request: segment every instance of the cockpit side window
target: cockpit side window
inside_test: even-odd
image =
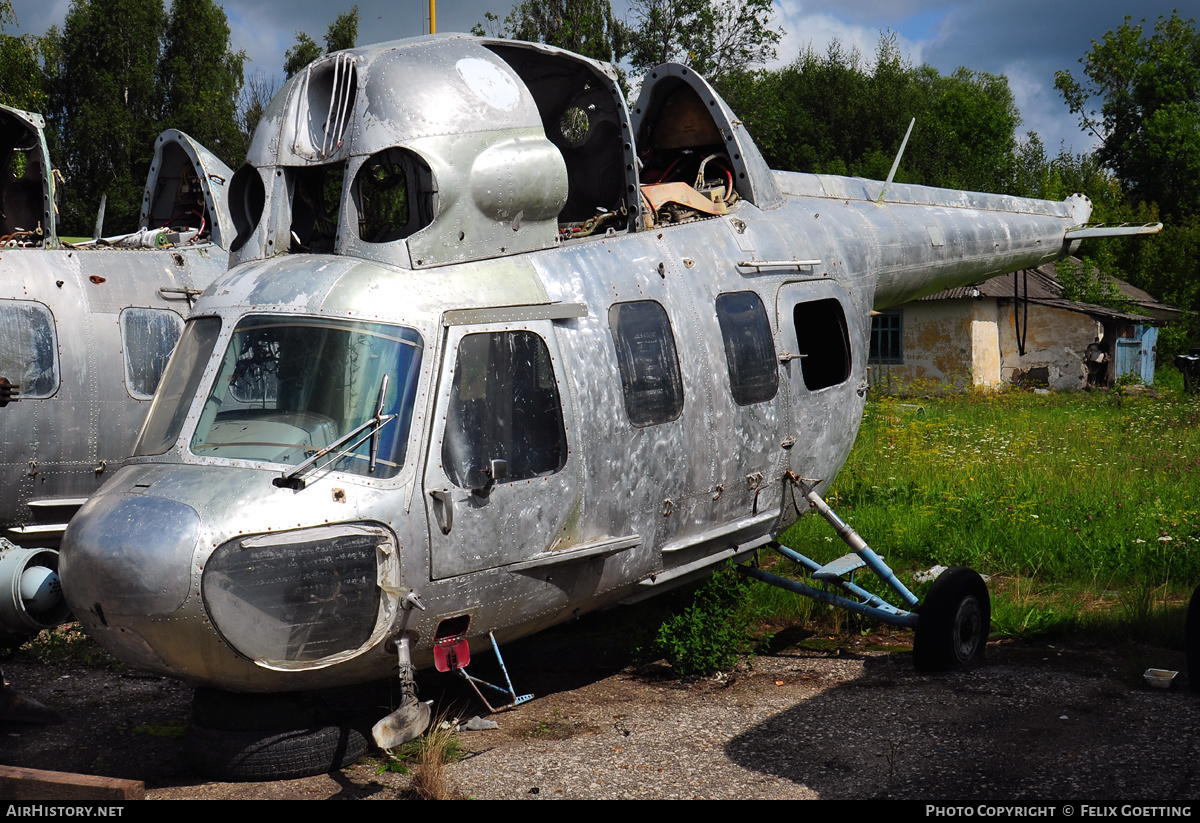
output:
[[[331,254],[335,252],[342,190],[346,165],[344,161],[319,165],[287,169],[292,196],[291,243],[290,252],[297,253]]]
[[[543,339],[530,330],[471,334],[464,336],[458,350],[442,450],[442,462],[448,477],[458,487],[474,488],[482,470],[498,459],[508,462],[505,483],[552,474],[565,467],[567,456],[566,436],[561,403],[551,357]]]
[[[219,317],[197,317],[188,322],[157,386],[153,401],[134,448],[134,455],[153,455],[165,453],[175,444],[221,329],[221,322]]]
[[[368,157],[356,174],[351,192],[358,215],[358,235],[362,241],[370,243],[387,243],[406,238],[431,223],[434,216],[432,173],[427,165],[413,153],[399,148],[391,148]]]

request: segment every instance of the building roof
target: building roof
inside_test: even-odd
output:
[[[1147,325],[1158,325],[1178,318],[1180,311],[1142,290],[1116,278],[1111,278],[1112,283],[1131,305],[1131,310],[1127,311],[1071,300],[1065,297],[1062,284],[1057,275],[1055,263],[1028,270],[1024,277],[1020,271],[995,277],[975,285],[953,288],[918,299],[925,301],[991,297],[1014,299],[1014,279],[1019,290],[1015,293],[1031,302],[1085,314],[1100,320],[1117,320]],[[1071,258],[1075,265],[1082,265],[1078,259]]]

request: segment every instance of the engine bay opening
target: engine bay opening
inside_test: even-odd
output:
[[[207,203],[205,193],[195,165],[184,149],[178,143],[170,142],[163,145],[160,164],[156,170],[157,176],[149,207],[146,224],[150,228],[197,231],[195,242],[203,242],[211,237],[214,220]]]
[[[39,130],[10,111],[0,111],[0,240],[6,244],[14,241],[19,244],[41,245],[49,232],[51,220],[48,212],[52,209],[50,172]]]
[[[546,136],[561,153],[567,167],[568,195],[558,217],[560,239],[571,239],[610,231],[627,231],[631,225],[631,217],[638,209],[637,182],[628,117],[619,88],[614,80],[598,72],[592,65],[569,55],[560,55],[488,42],[487,47],[508,63],[526,85],[536,102]]]
[[[729,153],[731,146],[711,113],[716,103],[707,104],[692,86],[672,78],[664,78],[655,87],[650,109],[642,121],[638,135],[639,157],[642,168],[641,190],[648,221],[651,225],[680,223],[725,214],[742,196],[737,183],[738,171]]]

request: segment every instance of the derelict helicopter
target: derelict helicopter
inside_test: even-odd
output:
[[[1091,203],[1079,194],[1058,202],[770,170],[735,114],[705,80],[679,64],[651,70],[630,114],[611,66],[543,45],[442,34],[328,54],[289,80],[271,104],[230,187],[231,270],[197,299],[128,463],[81,508],[64,535],[61,568],[66,598],[76,617],[100,644],[129,664],[198,684],[195,731],[246,768],[232,776],[287,776],[270,754],[282,737],[264,730],[252,753],[242,725],[221,725],[222,701],[278,720],[291,697],[239,697],[237,693],[289,693],[378,679],[400,670],[405,700],[374,729],[377,743],[392,746],[423,731],[430,712],[412,695],[412,667],[462,669],[476,652],[610,604],[663,591],[770,545],[806,508],[815,507],[833,522],[854,551],[825,567],[781,546],[835,593],[787,581],[793,589],[916,631],[915,660],[923,668],[947,668],[981,658],[989,624],[988,592],[979,574],[959,567],[941,576],[923,605],[820,499],[850,451],[864,409],[871,310],[1068,255],[1083,237],[1157,231],[1157,227],[1088,227]],[[847,578],[864,565],[886,580],[900,599],[893,606]]]
[[[57,546],[70,516],[127,457],[194,297],[226,269],[232,228],[224,201],[231,170],[184,133],[172,129],[159,135],[145,189],[138,231],[102,239],[102,210],[93,240],[68,243],[58,235],[56,180],[40,115],[0,106],[0,269],[5,275],[0,295],[0,489],[0,509],[0,648],[21,644],[26,637],[63,622],[70,610],[56,592]]]

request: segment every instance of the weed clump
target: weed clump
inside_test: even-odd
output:
[[[21,652],[30,655],[40,663],[52,666],[76,666],[103,667],[118,671],[125,670],[125,665],[111,656],[83,631],[78,623],[72,622],[44,630],[26,642],[21,648]]]
[[[393,750],[385,750],[389,760],[380,765],[376,773],[391,772],[412,776],[409,791],[415,799],[432,800],[460,799],[459,795],[450,788],[446,766],[462,758],[464,751],[456,734],[454,724],[443,715],[438,715],[423,735]]]
[[[741,654],[751,652],[757,642],[753,630],[758,616],[749,604],[749,583],[730,565],[715,574],[696,591],[692,604],[682,612],[669,618],[661,625],[655,640],[656,646],[679,676],[705,675],[733,669]]]

